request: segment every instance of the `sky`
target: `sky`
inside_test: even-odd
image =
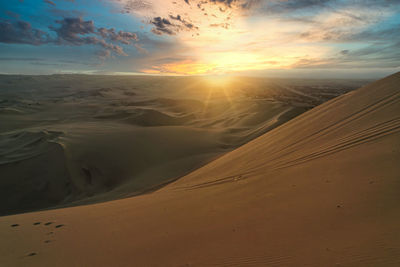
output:
[[[58,74],[62,73],[109,74],[194,75],[233,75],[256,76],[324,78],[376,78],[400,71],[400,0],[205,0],[9,0],[0,2],[0,74]]]

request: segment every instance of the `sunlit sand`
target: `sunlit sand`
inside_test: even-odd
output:
[[[231,94],[231,103],[225,99],[224,93],[209,97],[207,92],[200,92],[189,86],[200,102],[186,99],[178,102],[157,94],[158,98],[152,101],[136,84],[140,77],[128,85],[128,80],[117,90],[81,90],[59,96],[32,94],[38,103],[18,100],[12,107],[2,109],[2,119],[9,117],[15,131],[2,128],[2,138],[14,146],[13,151],[2,143],[2,177],[19,172],[23,178],[41,165],[43,175],[52,175],[44,192],[58,196],[67,196],[61,203],[76,200],[94,202],[116,198],[151,189],[147,194],[95,204],[55,209],[1,217],[0,226],[3,241],[0,245],[1,263],[6,266],[146,266],[271,265],[294,266],[298,265],[327,266],[338,264],[345,266],[396,266],[399,258],[399,241],[397,235],[400,218],[396,208],[399,201],[398,186],[399,162],[399,93],[400,75],[396,74],[335,98],[307,111],[297,112],[281,123],[279,119],[303,99],[317,101],[304,90],[294,95],[293,89],[272,97],[274,90],[261,91],[255,87],[249,97],[238,93]],[[79,103],[90,109],[91,95],[101,99],[99,114],[89,118]],[[269,111],[259,120],[252,116],[252,108],[260,102],[268,102]],[[118,95],[128,92],[141,101],[120,103]],[[33,200],[33,209],[52,205],[50,203]],[[130,166],[149,166],[137,174],[130,172]],[[136,114],[136,108],[143,105],[153,112]],[[67,180],[75,184],[75,190],[65,194]],[[46,112],[40,123],[35,119],[34,112]],[[28,111],[33,114],[20,121],[16,120],[17,116]],[[66,113],[51,113],[52,107],[63,109]],[[71,83],[78,79],[80,84],[92,82],[69,77]],[[168,80],[168,87],[184,81]],[[250,114],[242,119],[229,114]],[[143,116],[150,116],[151,125],[147,125]],[[276,102],[276,98],[285,98],[290,102]],[[116,80],[104,78],[102,85]],[[194,118],[184,119],[189,111]],[[156,158],[149,161],[148,152]],[[203,110],[207,98],[209,108]],[[303,101],[303,108],[311,104]],[[75,109],[66,110],[71,104]]]

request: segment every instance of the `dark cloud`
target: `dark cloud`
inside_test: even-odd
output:
[[[226,5],[226,6],[231,7],[232,3],[239,1],[237,0],[209,0],[210,3],[218,3]]]
[[[43,2],[53,6],[57,6],[56,5],[53,1],[47,0],[43,0]]]
[[[126,55],[122,47],[112,43],[111,42],[126,44],[130,44],[134,41],[138,40],[136,33],[122,31],[116,32],[114,28],[109,29],[103,28],[96,28],[93,21],[85,21],[81,18],[64,18],[63,20],[55,21],[62,26],[57,28],[53,26],[49,28],[57,33],[57,38],[56,42],[59,44],[75,45],[76,46],[92,44],[93,45],[98,45],[107,50],[110,50],[120,55]]]
[[[58,41],[60,43],[64,43],[76,45],[81,45],[90,42],[92,37],[83,37],[83,35],[91,34],[95,33],[96,28],[93,21],[83,21],[82,18],[63,18],[65,19],[56,21],[56,23],[62,25],[58,28],[52,26],[49,28],[57,33]]]
[[[111,50],[117,54],[120,55],[128,56],[127,55],[124,51],[122,47],[111,43],[107,43],[105,40],[96,38],[97,37],[92,37],[92,40],[94,41],[87,43],[90,44],[97,44],[101,46],[105,49]]]
[[[119,42],[125,44],[131,44],[132,41],[137,41],[138,39],[137,35],[134,33],[130,32],[120,31],[116,32],[114,28],[109,29],[103,28],[98,28],[97,31],[102,37],[106,39],[110,39],[112,41]]]
[[[169,17],[173,20],[175,20],[181,22],[183,26],[187,28],[188,29],[199,29],[191,23],[186,21],[187,20],[185,20],[178,14],[177,16],[169,15]]]
[[[240,3],[240,7],[243,9],[250,9],[254,7],[262,2],[261,0],[245,0],[247,1],[243,1]]]
[[[159,17],[155,17],[152,22],[152,24],[153,24],[158,28],[163,28],[167,26],[171,25],[171,22],[168,20],[164,18]]]
[[[209,0],[209,3],[217,4],[221,4],[226,6],[226,7],[230,8],[234,5],[240,8],[245,9],[249,9],[253,7],[255,5],[261,2],[263,0]],[[201,1],[200,3],[200,7],[203,4],[207,3],[207,1]],[[221,8],[221,12],[224,12],[223,8],[222,10]]]
[[[32,28],[31,24],[27,22],[19,20],[15,22],[7,21],[0,21],[0,42],[5,43],[25,44],[38,45],[44,44],[49,42],[49,35],[45,32],[41,30]]]
[[[50,13],[56,17],[66,18],[71,17],[83,17],[87,14],[83,12],[78,10],[66,10],[54,8],[50,8],[49,11]]]
[[[32,28],[30,23],[22,21],[0,21],[0,42],[4,43],[25,44],[37,45],[48,44],[80,46],[83,45],[96,45],[102,47],[104,51],[109,51],[104,53],[109,53],[111,51],[119,55],[126,55],[122,47],[114,43],[119,43],[129,45],[138,40],[136,33],[121,31],[116,32],[114,28],[109,29],[103,28],[96,28],[93,21],[85,21],[81,18],[63,18],[65,19],[55,21],[60,26],[51,26],[48,28],[56,33],[56,37],[51,37],[50,34],[41,30]]]
[[[175,16],[171,15],[169,15],[170,18],[174,20],[182,21],[182,17],[179,15]]]
[[[344,55],[346,55],[351,51],[347,50],[343,50],[339,52],[341,53],[339,54]]]
[[[173,16],[174,15],[169,15],[169,19],[158,17],[153,18],[149,23],[155,26],[151,31],[155,34],[160,35],[165,34],[170,35],[174,35],[180,31],[183,30],[189,31],[198,29],[198,27],[194,25],[190,22],[184,19],[183,18],[182,16],[178,14],[179,15]],[[170,20],[178,22],[178,24],[170,22],[172,21]]]
[[[152,29],[152,32],[158,35],[166,34],[170,35],[174,35],[175,33],[176,32],[172,29],[173,27],[172,23],[167,19],[159,17],[155,17],[154,19],[149,22],[155,26],[156,27]]]

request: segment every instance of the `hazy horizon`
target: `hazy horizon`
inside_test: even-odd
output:
[[[380,72],[368,73],[368,76],[364,73],[346,73],[344,72],[339,75],[331,72],[321,73],[315,72],[311,73],[293,72],[292,73],[283,71],[284,72],[272,72],[268,74],[260,73],[227,74],[205,74],[197,75],[175,74],[157,74],[135,73],[118,72],[114,73],[110,72],[69,72],[39,73],[6,73],[0,72],[0,75],[4,75],[38,76],[65,75],[76,75],[99,76],[129,76],[136,77],[140,76],[155,77],[188,77],[186,78],[195,77],[223,77],[246,78],[255,78],[278,79],[294,79],[317,80],[362,80],[371,81],[380,79],[398,72],[399,71],[391,72]]]

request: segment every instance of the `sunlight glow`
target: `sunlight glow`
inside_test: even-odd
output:
[[[230,76],[224,75],[213,75],[209,76],[205,76],[203,77],[206,83],[207,84],[212,87],[217,88],[227,87],[232,81],[232,79]]]
[[[251,4],[253,8],[243,8],[242,1],[204,1],[200,0],[180,1],[148,0],[146,7],[136,9],[132,11],[132,15],[141,19],[156,36],[161,43],[167,40],[171,40],[169,47],[172,55],[154,55],[151,61],[145,63],[139,71],[147,74],[170,75],[212,75],[245,73],[251,71],[315,68],[323,68],[327,66],[348,65],[346,53],[362,46],[353,43],[351,48],[344,49],[337,41],[347,42],[352,35],[362,33],[375,23],[394,15],[391,9],[373,10],[355,5],[341,6],[334,12],[325,8],[312,15],[310,19],[305,19],[305,14],[300,13],[293,17],[277,16],[266,16],[266,7],[270,5],[275,6],[274,1],[244,1]],[[131,0],[119,0],[120,4],[129,4]],[[284,5],[284,1],[278,1],[277,6]],[[155,18],[164,20],[155,23]]]

